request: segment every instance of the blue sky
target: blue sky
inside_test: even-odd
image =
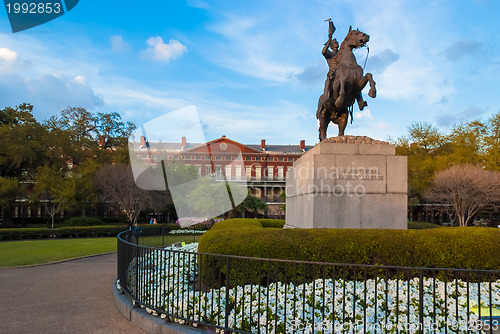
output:
[[[35,114],[41,121],[69,106],[80,106],[94,112],[119,112],[123,118],[139,125],[174,110],[193,105],[197,107],[207,140],[225,136],[249,144],[259,144],[261,139],[278,144],[295,144],[304,138],[309,145],[317,142],[317,123],[315,116],[317,101],[322,92],[327,69],[321,50],[327,38],[328,27],[324,20],[331,17],[337,28],[334,36],[341,42],[351,25],[370,35],[369,54],[365,71],[372,72],[377,85],[378,95],[374,100],[367,96],[368,88],[363,91],[368,107],[362,113],[355,107],[355,121],[346,128],[346,134],[365,135],[378,139],[405,135],[411,122],[429,121],[445,132],[456,122],[478,119],[486,120],[500,110],[499,94],[500,84],[500,47],[498,41],[500,2],[495,0],[383,1],[355,0],[331,1],[166,1],[152,0],[143,2],[82,0],[74,9],[61,17],[38,27],[12,34],[5,9],[0,9],[0,108],[28,102],[35,106]],[[355,51],[360,63],[364,63],[367,48]],[[337,135],[336,125],[330,125],[328,136]]]

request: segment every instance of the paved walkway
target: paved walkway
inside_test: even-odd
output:
[[[114,306],[112,297],[113,285],[116,275],[116,254],[108,254],[60,263],[36,267],[13,269],[0,269],[0,333],[117,333],[129,334],[144,333],[142,330],[124,318]]]

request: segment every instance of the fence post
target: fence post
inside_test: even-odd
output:
[[[134,296],[133,296],[136,302],[135,304],[134,302],[134,307],[138,307],[138,298],[139,292],[138,294],[139,284],[139,254],[138,241],[138,237],[135,239],[137,240],[137,244],[135,246],[135,258],[136,262],[135,279],[135,287]]]
[[[230,279],[230,259],[228,256],[227,260],[227,264],[226,283],[226,287],[225,306],[225,328],[226,330],[229,326],[229,313],[230,315],[229,308],[229,299]]]
[[[423,327],[424,325],[424,279],[423,270],[419,268],[419,323],[420,333],[424,333],[425,332]]]

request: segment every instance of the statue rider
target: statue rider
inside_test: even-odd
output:
[[[325,81],[324,92],[320,97],[318,103],[318,108],[316,116],[319,120],[321,113],[331,104],[331,97],[333,97],[333,86],[334,82],[335,72],[338,66],[337,60],[337,55],[339,51],[339,45],[337,40],[332,38],[333,33],[336,29],[331,19],[328,19],[329,23],[329,31],[328,40],[323,48],[322,53],[326,60],[329,67],[329,70]]]
[[[325,83],[324,92],[326,100],[327,98],[328,100],[331,96],[334,79],[336,67],[338,66],[336,57],[335,57],[338,53],[339,49],[339,45],[337,40],[331,38],[336,29],[330,18],[329,21],[329,31],[328,40],[325,44],[324,49],[323,47],[322,53],[328,63],[329,69]]]

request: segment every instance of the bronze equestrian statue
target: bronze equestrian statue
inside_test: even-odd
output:
[[[376,94],[375,82],[371,73],[366,73],[363,77],[363,69],[357,63],[352,50],[365,46],[370,36],[358,30],[352,30],[351,26],[347,35],[339,48],[337,40],[331,38],[335,29],[332,21],[328,19],[329,23],[329,37],[322,52],[329,66],[324,92],[320,97],[318,103],[318,108],[316,116],[320,123],[319,130],[319,141],[325,140],[328,125],[331,121],[339,126],[339,136],[343,136],[348,120],[350,113],[352,119],[352,108],[356,99],[358,103],[359,109],[362,110],[367,106],[367,102],[363,100],[361,92],[368,82],[370,83],[369,97],[375,98]]]

